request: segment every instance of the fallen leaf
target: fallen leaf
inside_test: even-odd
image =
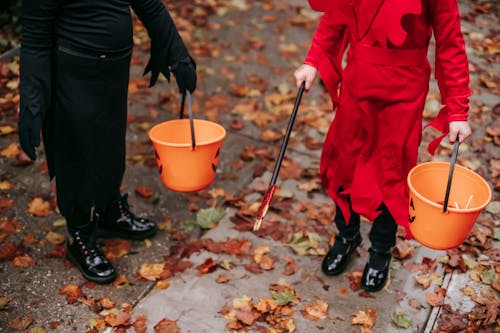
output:
[[[69,304],[71,304],[75,302],[80,298],[86,296],[78,285],[70,284],[69,284],[65,286],[58,292],[61,295],[66,295],[66,298]]]
[[[359,311],[355,313],[351,323],[354,325],[363,325],[363,327],[367,327],[368,328],[372,327],[375,323],[377,316],[377,311],[371,308],[367,308],[363,311]]]
[[[154,193],[152,189],[147,187],[141,186],[137,186],[135,190],[135,192],[139,194],[141,197],[146,198],[150,198],[153,194]]]
[[[135,333],[146,333],[147,327],[147,321],[148,321],[146,316],[142,315],[143,316],[138,316],[132,325],[135,331]]]
[[[314,305],[304,304],[304,306],[305,310],[302,312],[303,316],[311,320],[318,321],[327,318],[328,314],[328,305],[327,303],[323,301],[318,299]]]
[[[155,333],[179,333],[182,331],[181,330],[175,321],[167,319],[168,318],[164,318],[158,322],[154,327]]]
[[[42,217],[47,216],[52,214],[53,212],[48,201],[46,201],[40,197],[34,197],[28,205],[28,212],[33,215],[35,216]]]
[[[151,264],[145,263],[143,264],[142,264],[139,270],[139,275],[146,280],[155,281],[159,279],[163,272],[165,267],[165,263]]]
[[[214,226],[214,224],[218,223],[225,215],[226,214],[224,209],[220,208],[212,207],[213,208],[201,209],[197,214],[196,219],[196,223],[201,227],[205,229],[208,229]]]
[[[30,257],[26,255],[22,256],[19,256],[14,258],[12,262],[13,266],[16,267],[21,268],[25,268],[36,265],[35,264],[35,260]]]
[[[406,329],[411,328],[413,324],[412,320],[408,317],[407,313],[403,311],[399,312],[394,312],[391,317],[393,322],[398,328],[402,328]]]
[[[51,244],[54,245],[61,245],[65,240],[65,236],[62,234],[51,231],[49,231],[46,236],[47,241]]]
[[[33,318],[31,315],[27,314],[20,317],[18,317],[8,322],[9,327],[16,330],[23,331],[32,323]]]
[[[113,312],[109,313],[104,319],[108,325],[114,327],[128,324],[130,319],[131,319],[131,314],[128,312],[122,311],[120,310],[115,313]]]
[[[2,150],[0,152],[0,156],[10,158],[18,156],[21,152],[21,150],[18,144],[17,143],[13,143],[11,144]]]

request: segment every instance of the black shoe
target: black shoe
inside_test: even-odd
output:
[[[368,262],[365,266],[361,282],[361,287],[365,290],[371,292],[375,292],[380,290],[384,288],[387,282],[389,273],[389,266],[391,258],[391,251],[383,251],[372,248],[369,249],[370,257]]]
[[[350,238],[346,238],[339,235],[335,236],[335,241],[333,245],[323,260],[322,265],[322,270],[326,275],[333,276],[337,275],[343,272],[347,266],[349,257],[360,244],[362,240],[359,230],[354,237]]]
[[[80,231],[74,231],[70,232],[73,239],[72,244],[68,243],[66,255],[69,261],[73,263],[87,280],[101,284],[106,284],[116,280],[116,271],[92,239],[92,237]]]
[[[127,199],[127,193],[118,199],[112,202],[108,210],[98,222],[97,237],[106,238],[119,238],[137,240],[142,240],[154,236],[157,232],[157,227],[156,223],[148,219],[138,217],[131,212]]]

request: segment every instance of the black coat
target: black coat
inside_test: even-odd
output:
[[[127,92],[131,51],[133,45],[131,7],[145,26],[151,39],[151,57],[146,69],[152,71],[152,85],[161,71],[168,77],[171,66],[189,56],[170,16],[160,0],[22,0],[22,20],[23,30],[21,52],[20,74],[21,112],[42,113],[44,117],[43,136],[50,177],[56,177],[58,205],[63,215],[68,215],[77,210],[85,211],[94,206],[103,210],[109,202],[118,195],[125,167],[125,137],[127,106]]]

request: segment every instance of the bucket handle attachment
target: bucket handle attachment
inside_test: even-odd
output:
[[[453,175],[458,153],[459,145],[460,143],[458,137],[457,137],[454,144],[450,163],[450,168],[448,178],[447,185],[444,202],[443,207],[443,213],[446,213],[448,205],[449,197],[451,186]]]
[[[186,92],[182,94],[181,106],[180,111],[180,119],[184,119],[184,112],[186,97],[187,97],[188,110],[190,127],[192,146],[192,150],[196,150],[196,145],[194,129],[193,114],[192,109],[191,94],[187,89]]]

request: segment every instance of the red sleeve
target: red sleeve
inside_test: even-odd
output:
[[[337,89],[341,80],[342,66],[342,59],[348,40],[348,35],[346,32],[346,25],[334,23],[332,12],[328,12],[323,15],[313,38],[311,47],[305,59],[305,63],[317,68],[332,98],[335,103],[338,94]]]
[[[442,101],[447,113],[446,121],[466,121],[468,117],[469,99],[471,92],[469,88],[469,78],[468,61],[465,49],[465,45],[460,25],[460,16],[456,0],[440,0],[438,1],[430,1],[431,5],[431,14],[432,24],[436,45],[435,75],[439,85]]]

